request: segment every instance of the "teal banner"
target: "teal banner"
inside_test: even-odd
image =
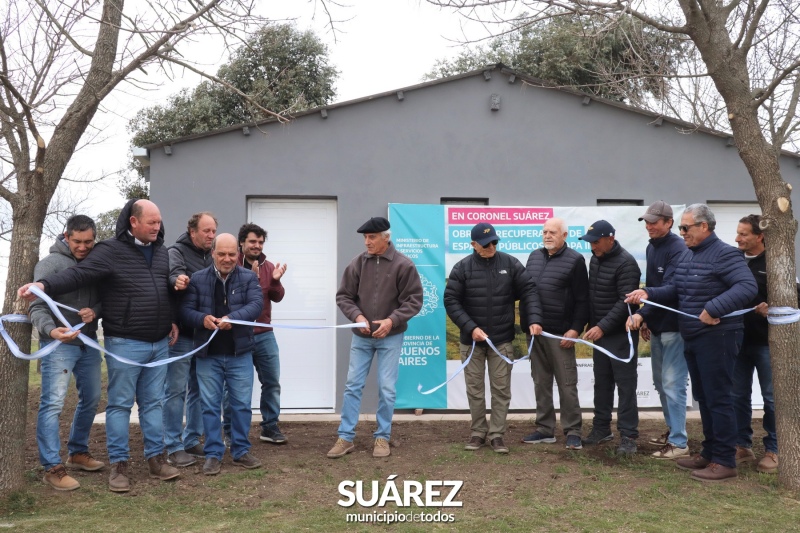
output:
[[[401,355],[395,409],[433,408],[447,409],[447,391],[445,386],[430,395],[421,395],[419,389],[426,390],[446,381],[446,316],[443,300],[446,279],[445,266],[445,226],[444,205],[417,205],[389,204],[389,213],[393,243],[396,249],[411,259],[416,265],[422,282],[424,293],[423,307],[419,314],[410,321],[405,336]]]

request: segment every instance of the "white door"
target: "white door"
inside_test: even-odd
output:
[[[336,325],[336,312],[335,295],[337,288],[336,270],[337,208],[336,200],[251,199],[248,204],[248,220],[267,230],[264,252],[272,263],[284,263],[289,266],[282,280],[285,290],[285,297],[281,302],[272,304],[272,324],[322,325],[329,326]],[[281,369],[281,407],[283,412],[333,412],[335,404],[335,360],[336,354],[335,329],[308,330],[274,329],[279,348]],[[259,408],[260,385],[256,376],[253,390],[252,407]]]

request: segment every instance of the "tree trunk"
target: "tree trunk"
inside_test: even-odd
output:
[[[29,363],[13,356],[5,343],[0,343],[0,448],[3,452],[0,462],[0,495],[21,488],[24,482],[24,467],[25,433],[27,408]],[[32,279],[34,267],[39,259],[38,254],[42,228],[50,196],[46,201],[31,199],[25,208],[14,211],[14,229],[11,240],[10,257],[3,310],[3,314],[27,312],[27,303],[17,299],[15,290]],[[8,324],[4,326],[23,351],[30,351],[30,324]]]

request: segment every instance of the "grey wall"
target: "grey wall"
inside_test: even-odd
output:
[[[369,216],[386,215],[388,203],[439,203],[442,197],[489,197],[491,205],[596,205],[598,199],[635,199],[648,204],[660,198],[677,205],[709,201],[755,201],[752,183],[735,149],[727,146],[725,139],[702,133],[688,134],[667,121],[655,128],[648,116],[596,102],[583,106],[581,97],[560,91],[513,83],[496,68],[489,82],[479,75],[404,91],[403,102],[393,94],[330,108],[326,120],[318,113],[302,116],[287,125],[271,124],[250,130],[250,137],[235,131],[173,144],[171,157],[158,148],[151,153],[151,197],[161,208],[170,243],[183,231],[190,213],[211,209],[220,219],[220,231],[235,232],[245,220],[248,196],[336,197],[339,217],[338,272],[364,247],[355,230]],[[350,334],[338,334],[337,410],[340,404],[346,373]],[[793,159],[782,158],[783,178],[797,187],[800,171]],[[372,376],[365,392],[364,411],[374,410],[377,398]],[[491,94],[500,95],[500,110],[490,111]]]

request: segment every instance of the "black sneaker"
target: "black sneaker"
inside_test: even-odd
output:
[[[582,449],[582,445],[581,438],[577,435],[568,435],[566,441],[566,449],[578,450]]]
[[[637,452],[637,445],[635,440],[631,438],[622,436],[621,439],[620,444],[617,450],[617,455],[624,456],[634,456]]]
[[[556,438],[552,435],[546,435],[537,430],[535,432],[529,435],[525,436],[522,440],[523,443],[531,444],[542,443],[556,443]]]
[[[595,428],[593,428],[588,437],[582,440],[583,445],[597,445],[603,442],[609,441],[613,439],[614,437],[613,433],[609,430],[602,430]]]
[[[287,439],[285,435],[281,432],[277,426],[273,427],[261,428],[260,440],[263,441],[275,444],[283,444],[287,443]]]
[[[253,469],[261,467],[261,463],[258,459],[248,452],[237,459],[232,460],[234,464],[242,467],[248,469]]]

